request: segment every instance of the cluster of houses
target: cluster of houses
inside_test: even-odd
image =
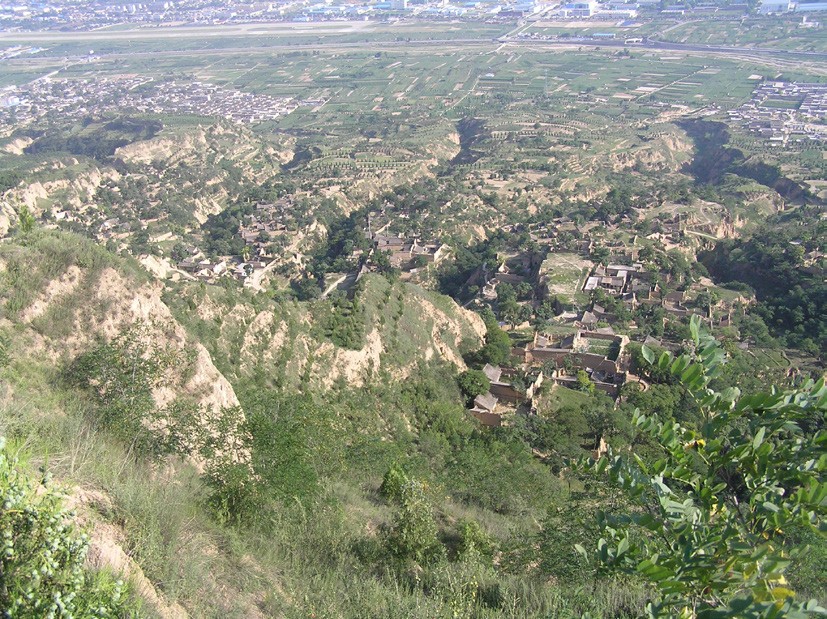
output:
[[[518,408],[522,407],[530,414],[534,412],[533,400],[544,379],[543,371],[536,371],[522,374],[518,370],[485,364],[483,370],[490,383],[489,391],[476,397],[472,407],[469,411],[482,425],[490,427],[498,427],[502,425],[507,416],[515,412]],[[522,383],[518,388],[514,383]]]
[[[144,76],[126,75],[91,79],[57,79],[47,76],[23,85],[8,87],[3,90],[0,105],[0,124],[24,125],[41,118],[47,113],[71,119],[76,119],[113,110],[133,110],[137,112],[159,114],[187,114],[223,118],[236,123],[252,123],[275,119],[290,113],[302,105],[319,105],[318,100],[298,100],[291,97],[276,97],[264,94],[253,94],[199,81],[177,82],[173,81],[154,83],[152,78]]]
[[[498,427],[507,422],[509,416],[519,411],[528,414],[536,414],[535,399],[544,380],[568,387],[574,387],[578,384],[577,371],[585,371],[595,388],[613,397],[617,396],[628,375],[629,357],[625,349],[630,339],[626,336],[615,335],[609,328],[595,331],[580,330],[573,334],[555,340],[549,336],[536,332],[532,341],[512,349],[512,358],[517,368],[503,368],[496,366],[486,365],[483,370],[490,382],[489,392],[476,397],[469,412],[485,426]]]
[[[196,81],[181,83],[172,81],[158,84],[153,92],[142,93],[121,104],[127,107],[132,107],[141,112],[161,114],[189,114],[223,118],[239,124],[271,120],[290,113],[299,107],[300,102],[290,97],[276,97],[264,94],[254,94],[226,88],[217,85]]]
[[[677,286],[688,288],[669,271],[654,272],[637,259],[641,248],[600,242],[617,261],[606,264],[596,264],[584,256],[585,252],[557,251],[558,246],[572,247],[572,238],[595,241],[586,224],[579,226],[570,221],[531,230],[536,247],[510,256],[501,256],[496,264],[480,266],[471,276],[465,286],[481,285],[475,302],[490,303],[497,300],[497,287],[505,283],[516,287],[526,281],[535,292],[525,303],[538,308],[544,299],[556,299],[555,331],[568,326],[568,334],[553,336],[536,329],[531,340],[511,350],[514,369],[485,367],[485,372],[492,384],[491,392],[477,397],[469,412],[484,425],[497,426],[507,423],[509,416],[518,412],[529,414],[535,411],[536,389],[542,381],[570,388],[582,388],[583,372],[597,391],[617,398],[623,384],[630,379],[646,384],[630,374],[629,336],[614,333],[613,325],[622,324],[635,327],[628,313],[643,305],[662,308],[664,324],[670,319],[681,321],[696,313],[715,326],[729,327],[735,307],[745,308],[751,300],[740,296],[716,301],[708,308],[689,300],[706,287],[700,283],[691,284],[687,290],[673,290]],[[679,215],[659,223],[658,234],[681,235],[688,222]],[[563,239],[563,229],[567,226],[568,238]]]
[[[450,247],[441,243],[429,243],[423,244],[416,238],[397,236],[388,236],[380,234],[372,234],[371,239],[375,251],[387,253],[391,266],[403,270],[410,270],[415,268],[438,263],[444,259],[448,253]]]
[[[625,265],[611,264],[606,266],[599,264],[595,266],[583,285],[583,291],[588,293],[592,291],[600,289],[633,305],[636,299],[641,297],[648,298],[652,290],[651,273],[647,272],[641,263],[637,262],[631,265]]]
[[[206,0],[189,0],[185,2],[129,2],[125,3],[91,2],[76,3],[70,2],[8,3],[0,6],[0,24],[7,29],[39,29],[83,30],[124,23],[152,25],[179,23],[207,25],[283,18],[284,8],[280,3],[242,2],[238,0],[227,0],[217,3]]]
[[[262,202],[256,204],[255,211],[249,218],[239,225],[239,234],[247,246],[251,248],[251,255],[266,257],[272,255],[272,246],[273,240],[285,234],[288,229],[287,224],[289,211],[293,206],[293,200],[288,197],[282,197],[274,203]]]
[[[132,228],[131,222],[125,222],[117,217],[105,219],[98,228],[99,237],[103,240],[108,240],[112,238],[122,238],[126,237]],[[72,211],[62,210],[54,213],[56,221],[76,221],[77,219]]]
[[[255,273],[262,270],[267,266],[266,262],[259,260],[248,260],[227,258],[211,259],[204,257],[200,252],[194,255],[188,256],[177,263],[177,268],[206,283],[215,283],[220,277],[231,277],[240,282],[245,282]]]
[[[362,233],[369,243],[370,247],[366,254],[371,255],[381,252],[386,255],[391,266],[406,273],[415,272],[419,269],[431,264],[437,264],[444,260],[450,253],[450,247],[437,240],[425,242],[417,235],[405,234],[393,234],[388,231],[393,223],[409,219],[409,215],[403,211],[390,216],[385,209],[391,205],[386,202],[385,206],[378,210],[369,212],[366,217]],[[356,248],[352,257],[360,258],[365,252]]]
[[[500,262],[495,268],[489,269],[486,264],[476,270],[466,285],[481,284],[481,295],[484,300],[491,301],[497,298],[497,287],[504,283],[515,286],[525,282],[531,282],[532,278],[531,274],[536,271],[540,255],[532,252],[518,254]]]
[[[759,135],[774,143],[785,144],[791,140],[798,141],[812,140],[822,142],[827,141],[827,126],[824,122],[827,117],[827,84],[767,81],[762,83],[753,91],[751,99],[737,109],[729,111],[729,117],[752,133]]]
[[[21,85],[7,87],[3,89],[3,101],[0,107],[0,125],[23,126],[42,118],[47,114],[72,119],[78,119],[115,108],[119,105],[122,98],[127,98],[153,80],[149,76],[125,75],[117,77],[102,77],[95,79],[56,79],[46,76]]]

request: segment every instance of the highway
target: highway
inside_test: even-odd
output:
[[[125,51],[97,52],[91,56],[98,59],[149,57],[214,56],[244,54],[258,54],[279,51],[295,51],[357,49],[379,51],[401,49],[421,49],[471,47],[507,46],[564,49],[591,48],[626,48],[630,50],[650,50],[699,54],[736,54],[740,56],[769,57],[785,60],[827,61],[827,53],[766,48],[687,44],[646,39],[639,43],[626,44],[623,39],[590,39],[586,38],[545,40],[514,36],[520,29],[513,30],[507,35],[497,38],[416,39],[412,40],[370,40],[371,36],[393,34],[392,30],[375,30],[361,23],[358,27],[348,23],[344,26],[315,28],[286,26],[270,27],[266,25],[199,28],[195,27],[177,27],[153,30],[76,32],[0,33],[0,41],[21,42],[28,44],[88,43],[91,48],[97,42],[123,43],[157,41],[173,47],[176,41],[210,41],[219,38],[240,39],[255,37],[257,44],[252,46],[210,47],[203,49],[160,49],[149,51]],[[281,36],[337,36],[366,36],[361,41],[321,41],[310,43],[296,43],[280,41]],[[261,37],[273,36],[273,44],[261,45]],[[47,50],[28,60],[43,59],[49,55]],[[89,55],[79,55],[66,58],[72,60],[90,59]]]
[[[787,58],[801,57],[813,60],[827,60],[827,53],[822,52],[794,51],[770,48],[738,47],[714,45],[696,45],[645,39],[642,43],[627,44],[621,39],[581,39],[575,42],[549,41],[539,40],[509,39],[501,41],[515,44],[563,45],[570,46],[575,43],[581,46],[617,47],[633,49],[651,49],[664,51],[687,52],[733,53],[782,57]]]

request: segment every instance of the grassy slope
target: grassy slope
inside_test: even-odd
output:
[[[397,617],[448,616],[455,601],[449,583],[465,577],[463,565],[450,563],[432,576],[444,588],[427,593],[407,577],[388,570],[381,533],[392,520],[392,509],[376,494],[383,472],[396,460],[427,479],[438,507],[437,518],[446,541],[455,544],[460,521],[474,519],[504,544],[514,535],[532,531],[550,492],[559,493],[558,483],[525,453],[474,438],[467,449],[453,452],[445,437],[448,426],[469,437],[473,428],[463,415],[456,386],[441,371],[425,370],[405,386],[379,382],[370,388],[335,390],[309,409],[337,420],[339,460],[325,463],[314,496],[275,504],[240,529],[213,519],[205,505],[206,485],[193,465],[178,458],[151,459],[132,453],[129,447],[100,429],[93,403],[59,379],[64,362],[51,356],[41,340],[60,333],[60,322],[33,325],[19,321],[18,314],[72,264],[94,273],[110,266],[137,282],[146,278],[136,267],[79,238],[61,234],[41,234],[30,239],[24,247],[15,239],[0,246],[4,268],[0,289],[5,311],[0,330],[10,361],[0,369],[0,430],[33,470],[43,465],[73,494],[82,497],[77,508],[88,526],[122,549],[153,585],[157,601],[144,603],[142,612],[151,617],[178,604],[193,616],[236,617],[276,616]],[[501,601],[480,616],[521,616],[526,607],[574,617],[586,609],[621,603],[627,596],[612,585],[600,589],[594,601],[512,575],[494,575],[490,568],[481,569],[479,576],[496,587]],[[433,328],[429,322],[417,326],[417,296],[425,297],[448,314],[457,310],[446,301],[417,289],[377,278],[367,282],[364,293],[367,320],[397,325],[400,350],[415,346]],[[70,295],[57,304],[68,315],[85,306],[83,295]],[[242,403],[255,401],[253,390],[241,388]],[[300,308],[285,302],[276,309],[300,314]],[[285,405],[297,396],[286,388]]]
[[[397,282],[392,284],[380,276],[368,275],[362,281],[356,294],[360,307],[357,319],[363,331],[356,337],[355,350],[347,350],[332,344],[329,331],[325,329],[326,318],[337,311],[329,300],[300,303],[290,299],[271,299],[266,295],[254,295],[248,292],[185,284],[166,297],[178,320],[200,341],[206,345],[221,371],[233,380],[264,380],[263,385],[291,389],[329,387],[333,384],[361,384],[380,375],[399,377],[409,374],[420,358],[432,356],[460,360],[461,353],[478,346],[480,341],[480,320],[463,310],[448,298],[412,285]]]

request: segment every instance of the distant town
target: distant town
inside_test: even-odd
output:
[[[640,13],[655,15],[661,14],[675,17],[714,14],[737,16],[756,12],[761,14],[808,13],[827,10],[827,2],[764,0],[758,3],[710,1],[702,2],[663,2],[659,0],[646,0],[598,2],[594,0],[566,2],[550,2],[546,0],[384,0],[363,3],[317,2],[309,0],[284,0],[276,2],[244,2],[229,0],[220,3],[198,0],[116,4],[104,2],[77,3],[66,0],[52,0],[44,3],[3,4],[0,8],[0,27],[10,30],[87,30],[124,24],[153,25],[187,24],[210,25],[257,22],[383,19],[405,16],[442,19],[507,20],[535,15],[551,18],[588,18],[613,20],[635,18]]]
[[[158,82],[149,77],[125,75],[121,77],[77,80],[57,79],[47,76],[18,87],[11,86],[0,91],[0,125],[24,126],[49,114],[71,119],[77,119],[113,110],[160,114],[184,114],[220,118],[237,123],[261,122],[289,114],[301,105],[316,106],[324,104],[324,100],[298,100],[291,98],[248,93],[198,81],[183,83],[176,81]]]
[[[754,91],[750,100],[736,110],[729,111],[730,119],[737,122],[750,131],[775,143],[785,144],[791,140],[796,141],[812,140],[827,141],[827,94],[827,84],[819,83],[795,83],[768,81],[760,84]]]

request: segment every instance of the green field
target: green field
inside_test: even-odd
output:
[[[803,24],[800,16],[774,16],[769,17],[745,19],[740,22],[730,22],[724,27],[714,20],[690,21],[668,30],[661,38],[665,40],[686,43],[713,45],[728,45],[750,47],[775,48],[787,50],[818,51],[827,51],[827,38],[824,33],[823,26]]]

